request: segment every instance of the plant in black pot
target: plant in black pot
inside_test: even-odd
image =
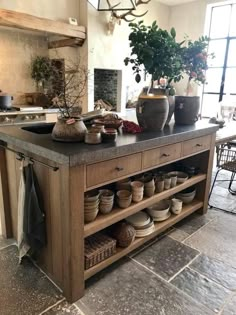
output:
[[[214,54],[208,54],[207,51],[209,40],[206,36],[201,36],[198,40],[194,41],[190,40],[186,40],[186,45],[183,50],[182,55],[184,67],[184,72],[187,76],[188,80],[187,82],[186,95],[184,96],[176,96],[175,103],[175,120],[176,124],[186,124],[190,125],[195,123],[198,119],[198,115],[200,107],[200,96],[191,96],[193,89],[193,83],[200,85],[206,83],[206,77],[205,73],[208,68],[207,60],[214,58]]]
[[[132,31],[129,36],[131,51],[131,57],[124,58],[125,65],[131,64],[135,75],[135,79],[138,84],[141,80],[141,74],[144,70],[146,74],[151,75],[151,83],[148,88],[144,88],[142,94],[140,95],[136,110],[138,122],[145,130],[162,130],[168,118],[170,120],[168,98],[167,100],[167,95],[175,94],[172,85],[173,82],[178,82],[182,77],[183,66],[181,54],[182,50],[182,43],[177,43],[175,39],[176,35],[175,29],[173,27],[169,32],[158,27],[158,26],[155,20],[151,26],[145,26],[143,21],[136,23],[130,23],[129,25]],[[157,89],[153,84],[157,82]]]

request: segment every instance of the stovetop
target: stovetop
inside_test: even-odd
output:
[[[5,113],[6,112],[7,113],[11,112],[20,111],[20,108],[14,107],[10,107],[12,108],[4,109],[0,108],[0,112],[4,112]]]

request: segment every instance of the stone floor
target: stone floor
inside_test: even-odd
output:
[[[67,304],[60,291],[29,261],[25,261],[23,265],[18,265],[16,245],[12,242],[0,239],[0,315],[36,315],[40,314],[51,315],[57,314],[62,315],[68,314],[79,315],[209,315],[217,314],[226,315],[236,315],[236,215],[212,209],[204,216],[194,214],[187,218],[165,234],[155,239],[94,277],[87,282],[85,296],[79,301],[72,305]],[[220,202],[229,210],[236,210],[236,197],[228,195],[224,182],[217,185],[212,198],[212,202],[219,206]],[[222,177],[228,176],[223,173]]]

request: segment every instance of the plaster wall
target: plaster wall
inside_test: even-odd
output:
[[[47,50],[47,34],[44,35],[22,31],[20,30],[0,27],[0,89],[9,93],[14,96],[14,104],[25,104],[24,92],[35,92],[35,84],[30,75],[30,65],[32,57],[38,55],[53,56],[73,58],[78,55],[78,48],[59,48],[57,53]],[[7,9],[30,14],[41,17],[68,22],[68,17],[76,17],[80,23],[79,6],[81,1],[73,0],[57,0],[55,5],[53,5],[52,1],[44,0],[39,1],[25,0],[0,0],[0,8]]]
[[[142,87],[143,82],[136,85],[131,67],[125,67],[123,60],[125,57],[129,56],[130,52],[128,37],[130,32],[130,29],[127,22],[122,20],[120,25],[116,24],[113,35],[108,35],[107,28],[107,24],[109,20],[110,14],[109,12],[97,12],[90,4],[88,7],[88,65],[91,75],[89,83],[88,108],[89,110],[93,110],[94,94],[94,83],[93,76],[94,68],[98,68],[118,70],[122,70],[122,87],[121,104],[117,104],[119,112],[124,110],[127,98],[127,94],[138,94]],[[140,6],[136,13],[142,13],[148,10],[148,13],[142,18],[145,22],[145,23],[150,25],[155,20],[157,20],[159,26],[163,28],[168,28],[169,24],[169,7],[153,0],[149,4]]]

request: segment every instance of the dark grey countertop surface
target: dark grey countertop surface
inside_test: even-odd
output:
[[[198,121],[195,125],[187,126],[178,126],[174,124],[165,127],[163,131],[151,132],[145,132],[138,134],[122,134],[121,131],[118,135],[117,141],[113,143],[103,143],[95,145],[91,145],[83,143],[62,143],[53,141],[50,134],[37,134],[21,129],[23,126],[10,126],[0,127],[0,140],[10,145],[14,145],[18,151],[24,150],[28,152],[28,154],[35,154],[41,157],[46,158],[55,163],[75,165],[91,163],[124,155],[138,152],[160,146],[174,143],[214,133],[218,130],[218,125],[210,124],[205,121]]]

